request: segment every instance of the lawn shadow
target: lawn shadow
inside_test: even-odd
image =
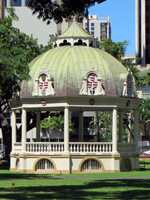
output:
[[[17,200],[24,199],[37,199],[35,200],[42,199],[86,199],[119,199],[123,200],[128,199],[150,199],[150,181],[146,179],[131,180],[127,180],[123,179],[125,180],[109,180],[87,181],[76,181],[71,184],[67,182],[62,183],[62,185],[52,186],[48,186],[48,184],[52,182],[40,183],[41,182],[38,183],[42,185],[37,186],[27,187],[15,187],[4,188],[0,187],[0,191],[3,191],[3,193],[0,192],[0,199],[13,199]]]

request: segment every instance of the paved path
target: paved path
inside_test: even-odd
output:
[[[128,177],[112,178],[92,178],[76,177],[65,177],[53,176],[55,177],[50,177],[50,179],[42,179],[26,180],[23,179],[21,180],[16,179],[12,180],[4,180],[0,181],[0,183],[7,182],[28,182],[43,181],[60,181],[75,180],[106,180],[110,181],[113,180],[111,181],[115,180],[117,181],[122,180],[120,181],[125,180],[134,180],[136,179],[138,181],[143,181],[144,178],[146,182],[147,180],[149,183],[150,179],[150,176],[146,176],[134,177]]]

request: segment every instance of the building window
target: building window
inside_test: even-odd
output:
[[[21,0],[11,0],[11,6],[15,6],[13,7],[17,6],[21,6]]]
[[[101,30],[104,31],[107,29],[104,27],[102,27]]]
[[[91,30],[94,30],[94,27],[91,27]]]
[[[97,160],[93,159],[86,159],[88,160],[84,161],[81,167],[81,172],[96,172],[101,170],[101,166],[99,162]]]
[[[107,26],[107,23],[101,23],[101,26]]]
[[[94,32],[91,32],[91,35],[94,36]]]
[[[54,167],[52,162],[47,159],[43,159],[38,162],[36,167],[37,171],[54,171]]]
[[[94,23],[91,23],[91,26],[94,26]]]
[[[102,30],[101,35],[106,35],[106,33],[107,32],[103,31]]]

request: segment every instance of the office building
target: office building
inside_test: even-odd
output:
[[[110,19],[109,15],[108,17],[97,17],[97,15],[89,15],[89,20],[86,19],[87,18],[84,18],[83,23],[83,27],[85,31],[88,31],[88,21],[89,21],[89,31],[92,36],[93,34],[93,37],[98,38],[99,41],[101,41],[105,39],[111,38],[111,30]]]
[[[141,59],[140,60],[137,64],[140,69],[141,70],[145,70],[145,68],[150,68],[150,1],[148,0],[135,0],[135,4],[136,22],[136,57]]]

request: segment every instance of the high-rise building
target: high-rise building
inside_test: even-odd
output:
[[[97,15],[89,15],[89,20],[88,20],[85,18],[84,17],[83,23],[83,27],[85,31],[88,31],[88,24],[89,26],[89,31],[92,36],[93,34],[93,37],[98,38],[99,41],[101,41],[105,39],[111,38],[111,30],[110,19],[109,15],[108,17],[97,17]],[[89,21],[89,25],[88,23]]]
[[[19,29],[20,31],[25,33],[28,35],[33,35],[33,38],[37,38],[38,39],[38,43],[41,44],[46,45],[49,40],[49,35],[57,33],[57,27],[56,22],[55,24],[53,20],[50,25],[48,25],[40,19],[40,21],[37,17],[37,15],[32,15],[32,11],[26,6],[28,0],[2,0],[3,4],[3,6],[7,6],[8,7],[12,6],[15,8],[15,12],[19,19],[18,21],[13,21],[12,26]],[[3,16],[7,16],[8,14],[6,10],[4,10],[3,15]]]
[[[49,35],[54,34],[55,36],[55,33],[59,35],[66,31],[70,26],[72,24],[73,18],[68,22],[64,21],[64,22],[60,24],[56,24],[53,20],[51,20],[51,24],[47,25],[46,22],[43,22],[42,19],[38,19],[37,16],[38,15],[32,15],[32,11],[26,6],[28,1],[29,0],[0,0],[0,5],[9,7],[12,6],[15,8],[15,12],[18,17],[19,17],[19,21],[13,21],[13,22],[12,26],[19,29],[20,31],[25,33],[28,35],[33,35],[33,38],[37,38],[38,39],[38,43],[41,44],[46,45],[49,40]],[[8,15],[8,14],[4,9],[3,11],[1,7],[0,12],[0,19],[3,19],[3,17]],[[61,0],[57,0],[59,4],[60,2],[61,4]],[[81,28],[82,27],[82,23],[80,23]]]
[[[144,67],[150,68],[150,1],[148,0],[135,0],[135,4],[136,22],[136,57],[141,59],[140,60],[137,64],[139,65],[141,71],[142,70],[146,68]]]

